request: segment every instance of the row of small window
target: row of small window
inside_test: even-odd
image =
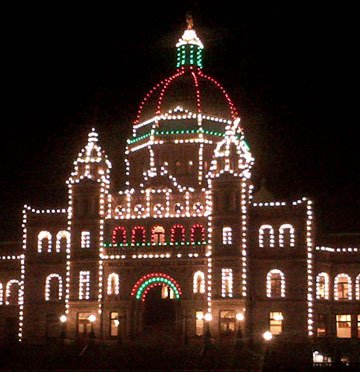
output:
[[[41,231],[38,235],[38,240],[37,249],[39,253],[46,252],[50,253],[53,251],[53,247],[52,236],[50,232],[46,231]],[[70,233],[67,231],[59,231],[56,236],[55,252],[59,253],[60,252],[65,252],[68,247],[70,243]],[[90,248],[91,244],[90,235],[90,231],[81,231],[81,248]]]
[[[190,240],[192,244],[198,244],[205,243],[206,239],[205,228],[200,224],[194,224],[190,230]],[[171,243],[176,244],[180,244],[185,242],[186,229],[182,224],[177,224],[172,226],[170,232],[170,239]],[[151,227],[151,244],[165,244],[166,240],[165,227],[158,225]],[[141,226],[136,226],[131,229],[131,240],[132,244],[145,244],[146,240],[146,231],[145,227]],[[127,242],[127,232],[125,227],[121,226],[118,226],[114,228],[112,235],[112,243],[118,245],[125,245]]]
[[[154,214],[159,216],[165,213],[171,213],[170,211],[166,212],[164,205],[160,203],[156,203],[152,208]],[[143,204],[140,204],[135,205],[133,210],[135,214],[140,216],[146,213],[150,213],[150,208],[148,211]],[[195,202],[192,207],[193,212],[197,214],[201,214],[204,209],[203,203],[199,202]],[[128,214],[128,210],[125,206],[119,205],[114,209],[120,216]],[[184,206],[180,203],[176,203],[174,206],[174,213],[178,215],[182,214],[184,211]],[[191,209],[189,207],[189,213],[191,213]]]
[[[266,224],[259,227],[259,248],[271,248],[275,247],[275,235],[274,228],[270,225]],[[295,245],[295,231],[294,227],[290,224],[284,224],[280,226],[279,231],[278,240],[279,238],[279,247],[283,248],[283,247],[287,246],[294,247]]]
[[[5,287],[0,281],[0,305],[18,305],[22,300],[23,296],[21,287],[21,283],[20,281],[15,279],[10,279],[7,283]]]
[[[353,282],[351,278],[347,273],[341,273],[336,275],[334,279],[334,300],[353,300]],[[330,300],[330,278],[328,274],[324,272],[317,274],[316,281],[316,299],[323,300]],[[358,274],[355,279],[355,299],[360,301],[360,274]]]

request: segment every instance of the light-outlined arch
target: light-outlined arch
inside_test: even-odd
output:
[[[119,293],[119,275],[116,273],[110,273],[107,280],[107,294],[110,295],[118,295]]]
[[[322,272],[317,275],[316,280],[316,299],[324,300],[328,300],[329,299],[330,285],[330,279],[329,275],[325,272]]]
[[[351,278],[348,274],[344,273],[337,274],[334,280],[334,300],[338,301],[339,300],[352,300],[352,283]]]
[[[358,274],[355,281],[355,290],[356,300],[360,300],[360,274]]]
[[[181,288],[174,278],[166,274],[162,273],[151,273],[146,275],[145,275],[138,280],[133,287],[131,291],[131,296],[134,296],[136,300],[145,301],[146,296],[150,289],[156,286],[166,285],[170,287],[173,291],[175,296],[175,299],[179,299],[182,294]]]
[[[61,252],[62,245],[61,243],[64,238],[66,241],[65,249],[64,252],[69,247],[70,243],[70,232],[65,230],[61,230],[63,231],[59,231],[56,236],[56,252]]]
[[[1,282],[0,283],[0,305],[3,305],[3,286]]]
[[[55,273],[54,273],[47,275],[45,282],[45,301],[55,301],[62,300],[63,296],[63,283],[62,278],[59,274]],[[51,286],[54,279],[57,280],[58,284],[57,288]],[[53,293],[53,291],[55,292],[56,288],[58,293]]]
[[[44,242],[48,243],[47,244],[47,252],[51,252],[52,248],[52,236],[50,232],[48,231],[40,231],[38,235],[38,241],[37,248],[39,253],[42,253],[44,246]]]
[[[272,269],[267,273],[266,282],[266,294],[268,298],[276,298],[285,297],[285,276],[283,272],[278,269]]]
[[[22,296],[21,289],[21,284],[20,280],[12,279],[7,283],[6,287],[5,300],[6,305],[18,305]],[[18,287],[15,289],[11,288],[15,285]]]
[[[206,240],[205,229],[203,225],[199,224],[194,224],[191,228],[190,232],[191,232],[190,236],[191,244],[204,244]]]
[[[266,224],[259,227],[259,247],[262,248],[266,248],[268,247],[273,248],[275,245],[274,228],[270,225]]]
[[[289,244],[290,248],[295,246],[295,230],[292,224],[284,224],[280,226],[279,231],[279,246],[282,248]]]
[[[125,245],[126,243],[126,231],[125,227],[121,226],[118,226],[114,228],[112,235],[112,244],[116,244],[114,245],[120,244]]]
[[[180,244],[185,242],[185,230],[184,226],[180,224],[175,224],[177,225],[172,226],[171,231],[171,243],[176,244]]]
[[[197,293],[201,294],[205,293],[205,276],[204,272],[200,271],[198,271],[194,273],[193,280],[193,293]]]

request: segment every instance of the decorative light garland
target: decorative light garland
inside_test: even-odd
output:
[[[51,282],[54,278],[58,280],[58,296],[57,300],[62,300],[63,296],[63,283],[62,278],[59,274],[55,273],[54,273],[47,275],[45,282],[45,301],[50,301],[52,300],[51,295]]]
[[[290,224],[284,224],[280,226],[279,231],[279,245],[282,249],[284,246],[284,240],[285,230],[288,230],[289,232],[289,238],[290,247],[294,247],[295,245],[295,231],[294,227]]]
[[[317,275],[316,280],[316,299],[318,299],[323,300],[321,299],[328,300],[329,298],[329,291],[330,283],[329,276],[326,272],[322,272]]]
[[[285,282],[285,276],[283,272],[278,269],[272,269],[267,273],[266,282],[266,296],[269,298],[273,298],[275,297],[273,293],[272,292],[272,281],[275,277],[279,277],[280,279],[280,297],[285,298],[285,287],[286,289]]]
[[[198,271],[194,273],[193,280],[193,293],[196,294],[198,293],[201,294],[205,293],[205,276],[203,272],[202,271]]]
[[[119,293],[119,275],[115,273],[110,273],[112,274],[109,274],[107,282],[107,294],[110,295],[118,295]]]
[[[351,278],[348,274],[344,273],[339,273],[341,274],[336,275],[334,281],[334,300],[338,301],[339,300],[347,300],[351,301],[352,299],[352,283]],[[347,286],[347,297],[342,299],[339,295],[338,287],[340,283]]]
[[[222,268],[221,271],[221,278],[222,287],[221,285],[222,290],[221,294],[223,298],[228,297],[233,297],[233,270],[229,268]]]
[[[79,300],[89,300],[90,296],[90,271],[80,271],[79,276]]]
[[[274,230],[272,226],[267,224],[260,226],[259,231],[259,247],[262,248],[267,248],[265,247],[264,238],[266,230],[268,233],[269,239],[269,247],[272,248],[275,246]]]

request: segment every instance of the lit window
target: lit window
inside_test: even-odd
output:
[[[49,231],[41,231],[38,235],[38,252],[40,253],[44,251],[51,252],[52,248],[52,237]]]
[[[360,273],[356,278],[356,283],[355,287],[356,293],[356,300],[360,300]]]
[[[316,280],[316,298],[319,299],[329,299],[329,276],[328,274],[323,272],[323,273],[318,274]]]
[[[118,295],[119,293],[119,275],[115,273],[111,273],[108,277],[107,286],[107,294],[110,295]]]
[[[324,363],[332,363],[332,360],[330,356],[322,354],[317,351],[314,351],[313,354],[313,363],[323,364]]]
[[[164,244],[165,242],[165,229],[161,226],[157,225],[152,228],[152,244]]]
[[[279,245],[280,247],[284,247],[288,246],[293,247],[295,246],[295,232],[294,227],[290,224],[284,224],[280,226],[279,231]]]
[[[327,315],[325,314],[318,314],[317,329],[317,337],[326,337],[327,333]]]
[[[88,231],[82,231],[81,234],[81,248],[90,248],[90,232]]]
[[[164,299],[174,299],[175,296],[174,293],[173,289],[166,285],[162,285],[161,292],[161,298]]]
[[[228,245],[232,244],[232,228],[230,227],[223,227],[222,232],[222,237],[223,243],[224,245]]]
[[[92,314],[90,313],[78,313],[78,317],[77,322],[78,325],[77,330],[78,334],[83,335],[85,336],[90,334],[91,330],[91,323],[89,320],[89,316]]]
[[[88,300],[90,297],[90,272],[88,271],[80,271],[79,276],[79,299],[82,300]]]
[[[202,271],[198,271],[194,274],[193,281],[193,293],[201,293],[201,294],[205,293],[205,276],[203,272]]]
[[[112,236],[112,244],[117,245],[125,245],[126,243],[126,229],[122,226],[118,226],[114,228]]]
[[[268,272],[266,280],[267,292],[267,297],[272,298],[281,297],[285,297],[285,277],[284,273],[277,269],[274,269],[269,272]]]
[[[270,225],[262,225],[259,229],[259,247],[261,248],[274,247],[275,245],[274,230],[272,226]]]
[[[269,328],[270,332],[274,335],[278,335],[282,332],[283,320],[284,319],[283,316],[282,312],[270,312],[270,324]]]
[[[180,244],[185,242],[185,229],[183,225],[177,224],[178,225],[174,225],[171,229],[171,242],[176,244]]]
[[[235,311],[220,311],[220,334],[223,336],[232,335],[235,331]]]
[[[119,325],[120,327],[119,321],[118,312],[111,312],[110,315],[110,336],[113,337],[117,337],[119,333]]]
[[[204,332],[204,312],[202,311],[196,311],[195,316],[196,321],[195,328],[195,332],[196,336],[203,336]]]
[[[352,300],[352,296],[351,279],[349,275],[343,273],[336,275],[334,282],[334,296],[335,300]]]
[[[340,338],[351,338],[351,315],[336,315],[336,325],[337,337]]]
[[[61,276],[58,274],[51,274],[46,277],[45,286],[45,301],[57,301],[62,299],[63,291],[63,284]]]
[[[59,231],[56,236],[56,252],[61,252],[61,251],[65,252],[70,242],[70,233],[67,231]]]
[[[12,279],[7,283],[6,287],[5,300],[6,305],[18,305],[19,303],[19,297],[21,297],[19,291],[20,293],[20,283],[18,280]]]
[[[222,268],[222,297],[233,297],[233,273],[232,269],[226,268]]]

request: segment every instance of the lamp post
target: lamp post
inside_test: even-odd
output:
[[[210,324],[211,319],[212,321],[212,314],[210,313],[206,313],[204,317],[205,323],[204,341],[204,347],[206,348],[210,345],[211,341]]]
[[[243,313],[237,313],[236,315],[237,325],[237,329],[235,339],[235,344],[236,348],[242,348],[243,335],[242,332],[241,323],[245,318]]]
[[[88,321],[89,320],[91,324],[90,339],[94,339],[95,338],[94,327],[94,323],[96,320],[96,316],[92,314],[88,317]]]
[[[66,337],[66,327],[67,317],[64,313],[63,315],[61,315],[59,319],[61,323],[61,327],[60,338],[63,342],[64,341]]]
[[[268,368],[272,367],[269,365],[271,364],[270,357],[269,349],[270,341],[272,340],[273,336],[271,332],[269,331],[265,331],[262,336],[265,342],[265,351],[263,363],[263,370],[266,370],[267,366]]]

